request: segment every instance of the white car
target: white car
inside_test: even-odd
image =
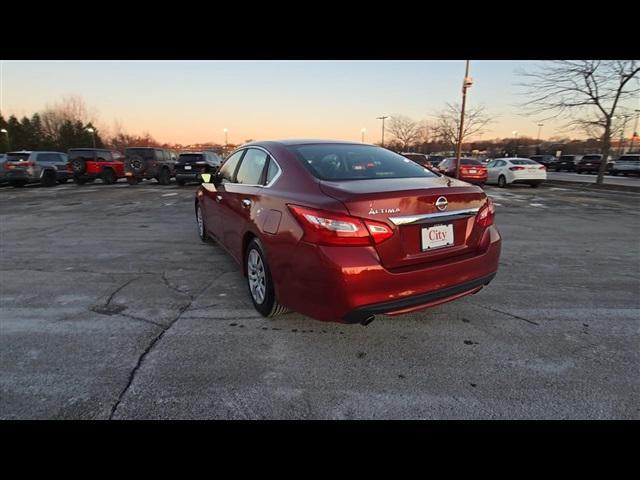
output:
[[[488,176],[486,184],[496,184],[502,188],[510,184],[517,183],[528,184],[534,188],[547,179],[547,175],[546,168],[538,162],[524,158],[502,158],[493,160],[487,165]]]

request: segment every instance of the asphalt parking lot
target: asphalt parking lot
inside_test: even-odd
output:
[[[254,310],[238,267],[218,246],[199,242],[193,215],[194,187],[161,186],[146,182],[132,188],[121,181],[114,185],[0,188],[1,239],[0,276],[0,418],[7,419],[383,419],[413,418],[442,419],[640,419],[640,194],[608,191],[589,192],[557,187],[486,189],[497,205],[497,223],[504,240],[499,273],[493,282],[477,295],[421,312],[395,317],[380,316],[367,327],[318,322],[294,313],[266,320]]]

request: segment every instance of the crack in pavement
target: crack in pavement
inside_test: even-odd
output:
[[[150,343],[140,356],[133,369],[131,371],[127,383],[114,404],[111,409],[109,420],[113,419],[117,410],[135,379],[136,374],[139,370],[146,357],[152,350],[157,343],[161,340],[164,335],[181,317],[184,312],[189,309],[189,308],[195,299],[209,288],[213,282],[209,283],[195,295],[191,299],[188,304],[180,308],[176,317],[165,326],[161,326],[161,331],[152,339]]]
[[[517,315],[506,312],[493,308],[482,305],[477,304],[480,308],[502,314],[517,319],[522,320],[529,323],[534,325],[539,326],[540,324],[536,322]]]
[[[177,287],[173,286],[169,281],[166,276],[166,271],[161,272],[161,277],[164,283],[169,289],[181,294],[187,296],[192,300],[194,299],[193,295],[190,292],[182,290]]]

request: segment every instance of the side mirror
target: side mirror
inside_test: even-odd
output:
[[[211,181],[212,175],[209,173],[202,173],[201,176],[203,183],[211,183]]]

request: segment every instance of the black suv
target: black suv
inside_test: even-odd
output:
[[[557,160],[555,156],[546,154],[548,155],[534,155],[527,157],[530,159],[539,163],[547,168],[547,169],[554,168],[554,166],[557,162]]]
[[[557,162],[553,163],[552,168],[556,171],[566,170],[568,172],[576,172],[576,165],[581,159],[581,155],[561,155]]]
[[[171,178],[175,176],[175,168],[177,161],[177,156],[176,152],[168,149],[149,147],[133,147],[125,149],[125,176],[129,185],[134,185],[143,179],[156,179],[161,185],[169,185]]]
[[[177,184],[181,186],[190,181],[202,183],[200,175],[203,173],[215,174],[223,162],[223,158],[212,152],[206,151],[204,152],[184,152],[179,155],[177,163],[175,167],[175,175]]]

